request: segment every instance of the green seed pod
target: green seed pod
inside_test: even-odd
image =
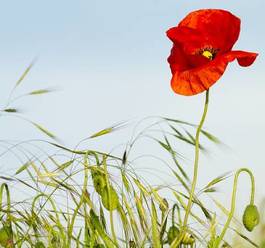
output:
[[[243,215],[243,223],[246,229],[251,232],[259,223],[260,218],[258,210],[256,206],[251,204],[246,207],[246,208]]]
[[[92,171],[92,178],[94,187],[97,193],[101,195],[104,187],[106,186],[106,180],[104,174],[98,171]]]
[[[12,232],[11,227],[5,226],[0,229],[0,245],[3,247],[12,247],[13,245]]]
[[[109,186],[109,189],[106,185],[102,191],[101,198],[103,205],[107,210],[111,211],[117,209],[119,203],[118,196],[116,192],[112,186]]]
[[[35,245],[35,248],[45,248],[45,246],[43,242],[42,241],[38,241]]]
[[[159,209],[163,212],[167,211],[169,207],[169,205],[166,199],[164,198],[160,204],[159,205]]]
[[[189,232],[185,232],[185,233],[181,242],[182,244],[186,245],[190,245],[194,244],[195,240],[193,236]]]
[[[176,238],[179,234],[179,229],[175,226],[174,225],[170,227],[168,231],[167,236],[168,244],[171,244]]]

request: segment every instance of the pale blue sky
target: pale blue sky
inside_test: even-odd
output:
[[[211,90],[209,114],[206,121],[206,127],[232,148],[234,152],[228,151],[217,152],[210,160],[202,160],[206,163],[201,166],[201,181],[208,181],[209,177],[213,177],[241,166],[252,167],[257,177],[259,196],[265,195],[264,183],[265,165],[264,153],[265,125],[264,109],[265,105],[264,55],[265,33],[263,24],[265,4],[264,0],[241,1],[221,0],[217,1],[179,0],[136,0],[132,1],[118,0],[108,1],[54,0],[38,1],[34,0],[16,1],[1,1],[0,10],[0,59],[1,103],[4,103],[7,94],[25,68],[36,55],[40,58],[25,82],[18,90],[18,94],[34,89],[49,87],[59,87],[62,91],[34,99],[16,102],[30,118],[41,123],[61,137],[66,144],[70,146],[94,132],[123,120],[136,119],[151,115],[160,115],[174,117],[198,123],[200,117],[204,95],[185,97],[174,95],[169,85],[170,73],[166,60],[172,45],[165,35],[165,31],[176,24],[191,10],[203,8],[221,8],[230,10],[242,19],[242,30],[240,39],[234,48],[261,53],[253,67],[241,68],[235,63],[230,66],[221,80]],[[24,123],[16,120],[0,118],[0,127],[2,131],[1,139],[25,139],[43,136]],[[108,148],[125,140],[131,135],[126,131],[116,139],[114,133],[108,140]],[[245,184],[241,184],[242,189],[246,189]]]

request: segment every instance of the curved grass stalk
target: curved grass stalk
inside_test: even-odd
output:
[[[62,237],[64,246],[66,245],[66,240],[64,227],[62,225],[60,221],[60,218],[57,210],[56,205],[52,198],[50,196],[43,193],[40,193],[40,194],[36,196],[33,200],[31,209],[33,214],[34,212],[35,205],[37,201],[40,197],[44,197],[47,198],[47,202],[48,200],[51,204],[54,212],[56,216],[57,222],[56,220],[56,224],[58,227],[59,228],[61,237]]]
[[[0,188],[0,212],[2,211],[3,197],[3,192],[5,189],[6,193],[7,203],[7,207],[6,214],[7,212],[8,221],[11,221],[11,201],[9,189],[7,184],[5,183],[3,183]]]
[[[249,169],[245,168],[240,168],[236,173],[234,177],[233,192],[232,191],[231,207],[229,215],[224,227],[218,239],[215,247],[218,248],[218,247],[220,243],[223,239],[227,230],[228,229],[234,215],[235,210],[236,198],[237,188],[239,175],[243,172],[245,172],[250,176],[251,182],[251,191],[250,204],[252,205],[254,204],[255,190],[255,181],[254,177],[252,173]]]
[[[4,189],[6,192],[6,196],[7,202],[6,201],[7,208],[5,212],[6,212],[7,218],[7,224],[10,229],[11,229],[10,237],[13,243],[14,237],[12,227],[12,223],[11,206],[11,201],[9,189],[8,185],[5,183],[3,183],[0,188],[0,213],[4,210],[2,209],[3,205],[3,193]],[[1,218],[2,220],[2,215]]]
[[[137,224],[135,220],[136,220],[136,218],[134,214],[133,210],[129,204],[129,202],[127,200],[125,195],[123,193],[122,195],[122,200],[125,206],[125,208],[127,211],[128,216],[130,225],[133,235],[135,241],[138,246],[139,246],[140,241],[139,243],[140,232],[139,231],[140,229]]]
[[[84,210],[86,215],[85,200],[85,193],[87,188],[88,176],[88,163],[87,159],[88,155],[87,152],[84,157],[84,176],[83,189],[82,194],[80,198],[80,202],[79,203],[74,210],[74,211],[70,224],[68,228],[68,238],[67,247],[71,247],[71,242],[72,236],[75,220],[78,214],[79,209],[84,205]]]

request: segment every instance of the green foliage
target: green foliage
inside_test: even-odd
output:
[[[5,142],[6,148],[5,152],[14,154],[22,152],[26,159],[21,159],[14,173],[1,175],[0,196],[0,246],[5,247],[69,248],[74,247],[112,248],[121,247],[137,248],[152,247],[156,248],[167,247],[182,234],[179,247],[195,247],[195,244],[202,247],[215,248],[222,222],[218,220],[221,214],[228,216],[230,211],[216,199],[215,191],[220,183],[228,179],[228,173],[209,180],[205,187],[201,188],[192,200],[194,207],[190,214],[190,223],[183,233],[181,229],[190,193],[191,179],[181,149],[184,145],[189,148],[194,148],[195,144],[194,132],[197,126],[191,123],[169,118],[157,118],[148,126],[133,136],[120,153],[110,153],[89,149],[71,149],[59,143],[57,137],[43,126],[26,118],[12,104],[18,99],[25,96],[42,95],[52,91],[48,89],[33,90],[28,93],[13,98],[14,92],[26,78],[32,68],[33,62],[17,81],[6,105],[1,110],[0,114],[13,115],[31,124],[54,142],[44,142],[38,146],[28,142],[30,148],[25,148],[25,144]],[[165,157],[155,162],[151,160],[143,163],[141,169],[150,162],[151,167],[150,172],[163,178],[165,172],[167,179],[159,185],[151,182],[142,175],[142,171],[134,167],[134,160],[131,156],[131,152],[136,145],[138,140],[144,138],[161,148],[161,152]],[[200,150],[206,153],[208,144],[221,144],[220,140],[205,130],[201,130],[203,138],[199,146]],[[247,207],[243,218],[245,226],[250,230],[257,224],[257,214],[252,207]],[[124,126],[123,122],[90,135],[89,139],[100,139]],[[20,190],[29,191],[31,196],[21,201],[16,201],[15,184]],[[253,247],[258,247],[256,243],[236,229],[233,233]],[[45,151],[43,143],[48,146],[49,153]],[[228,244],[227,240],[222,240],[223,247]],[[38,148],[37,154],[33,148]],[[214,200],[209,202],[208,197]],[[219,216],[215,213],[219,210]]]

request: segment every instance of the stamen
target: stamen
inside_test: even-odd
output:
[[[219,50],[220,49],[216,49],[211,47],[205,47],[201,49],[198,51],[198,55],[199,54],[205,57],[210,60],[213,60],[218,52]]]
[[[203,56],[211,60],[213,59],[214,55],[211,51],[206,50],[202,52],[202,56]]]

